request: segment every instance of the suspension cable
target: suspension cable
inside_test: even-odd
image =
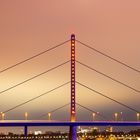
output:
[[[76,60],[76,62],[84,66],[89,69],[94,71],[110,79],[126,87],[136,92],[140,93],[140,91],[124,83],[109,76],[91,67],[81,62]]]
[[[0,91],[0,95],[12,89],[16,88],[16,87],[21,85],[36,78],[51,71],[60,67],[64,65],[69,62],[71,61],[67,61],[65,62],[60,64],[50,69],[39,74],[34,76],[19,83],[6,89],[2,91]]]
[[[99,116],[105,119],[106,119],[108,118],[103,115],[95,111],[84,106],[78,103],[76,103],[77,105],[87,110],[92,113],[94,113]]]
[[[26,101],[11,108],[5,111],[2,112],[5,113],[6,113],[15,109],[24,105],[37,99],[41,97],[54,91],[70,83],[71,82],[67,82],[61,85],[46,92],[40,95],[30,99]]]
[[[98,94],[108,99],[113,101],[114,102],[115,102],[120,105],[125,107],[137,113],[140,112],[140,111],[137,110],[129,106],[114,99],[110,97],[103,94],[102,93],[95,90],[81,83],[76,81],[76,83],[77,83],[82,86],[90,90],[90,91],[94,91],[93,92]]]
[[[70,41],[71,40],[67,40],[63,42],[48,49],[43,51],[28,58],[21,61],[6,68],[2,70],[0,70],[0,73],[2,73],[15,67],[24,63],[37,57],[46,53],[59,47]]]
[[[71,104],[69,103],[67,104],[66,104],[55,109],[51,111],[41,115],[42,116],[37,117],[40,118],[41,118],[47,115],[49,114],[47,113],[53,113]]]
[[[77,42],[90,49],[108,58],[126,67],[136,72],[140,73],[140,70],[137,69],[132,67],[132,66],[129,65],[125,63],[110,56],[92,47],[78,40],[76,40]]]

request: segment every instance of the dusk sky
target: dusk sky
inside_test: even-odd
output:
[[[69,39],[71,34],[74,33],[77,39],[137,69],[140,70],[140,0],[56,0],[0,0],[0,71],[12,65]],[[15,106],[41,94],[54,88],[66,82],[70,81],[70,63],[67,64],[33,80],[8,91],[0,95],[0,111],[3,112]],[[0,74],[0,92],[10,87],[60,64],[70,59],[70,41],[64,45],[56,49],[29,61],[12,69],[6,71]],[[136,92],[105,77],[78,64],[76,64],[76,80],[92,88],[137,110],[140,110],[140,93]],[[117,63],[77,43],[76,44],[76,59],[124,83],[133,87],[138,90],[140,90],[140,73],[136,72]],[[6,119],[24,119],[24,112],[29,112],[29,119],[36,119],[41,115],[70,102],[70,84],[69,84],[53,92],[16,109],[11,111],[6,114]],[[98,111],[111,119],[112,119],[114,112],[123,112],[124,120],[136,120],[136,113],[109,100],[79,85],[76,85],[76,102],[77,102],[93,110]],[[51,115],[54,120],[69,120],[69,106]],[[92,114],[84,109],[77,107],[78,120],[92,120]],[[47,119],[47,115],[46,117],[40,119]],[[96,119],[101,120],[101,118]]]

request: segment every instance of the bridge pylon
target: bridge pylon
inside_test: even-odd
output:
[[[75,122],[76,120],[76,106],[75,91],[75,36],[73,33],[71,36],[71,100],[70,115],[71,115],[70,118],[71,122]],[[75,126],[70,126],[70,132],[69,130],[70,136],[69,134],[70,140],[76,140],[77,138],[77,127]]]
[[[76,120],[76,111],[75,96],[75,36],[73,33],[71,36],[71,109],[70,107],[71,111],[71,119],[70,117],[71,121],[71,122],[75,122]]]

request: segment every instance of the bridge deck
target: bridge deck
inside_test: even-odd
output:
[[[13,120],[3,120],[5,121],[0,121],[0,127],[10,127],[14,126],[12,127],[21,126],[140,126],[140,121],[92,121],[94,122],[88,121],[80,121],[72,122],[68,121],[70,122],[62,121],[49,121],[43,120],[45,121],[41,120],[43,121],[38,120],[34,121],[36,120],[17,120],[19,121],[15,120],[17,121]]]

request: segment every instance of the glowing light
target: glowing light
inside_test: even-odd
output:
[[[48,113],[48,120],[51,120],[51,113]]]
[[[140,113],[138,113],[136,115],[137,117],[137,121],[140,121]]]
[[[119,120],[118,119],[118,113],[116,113],[114,114],[115,118],[115,121]]]
[[[29,113],[25,112],[25,120],[29,119],[28,118],[28,114]]]
[[[96,113],[92,113],[93,119],[93,121],[95,121]]]
[[[71,45],[74,46],[76,45],[72,43]]]
[[[5,113],[1,112],[2,121],[3,120],[5,119]]]
[[[75,111],[72,111],[72,114],[75,114]]]

